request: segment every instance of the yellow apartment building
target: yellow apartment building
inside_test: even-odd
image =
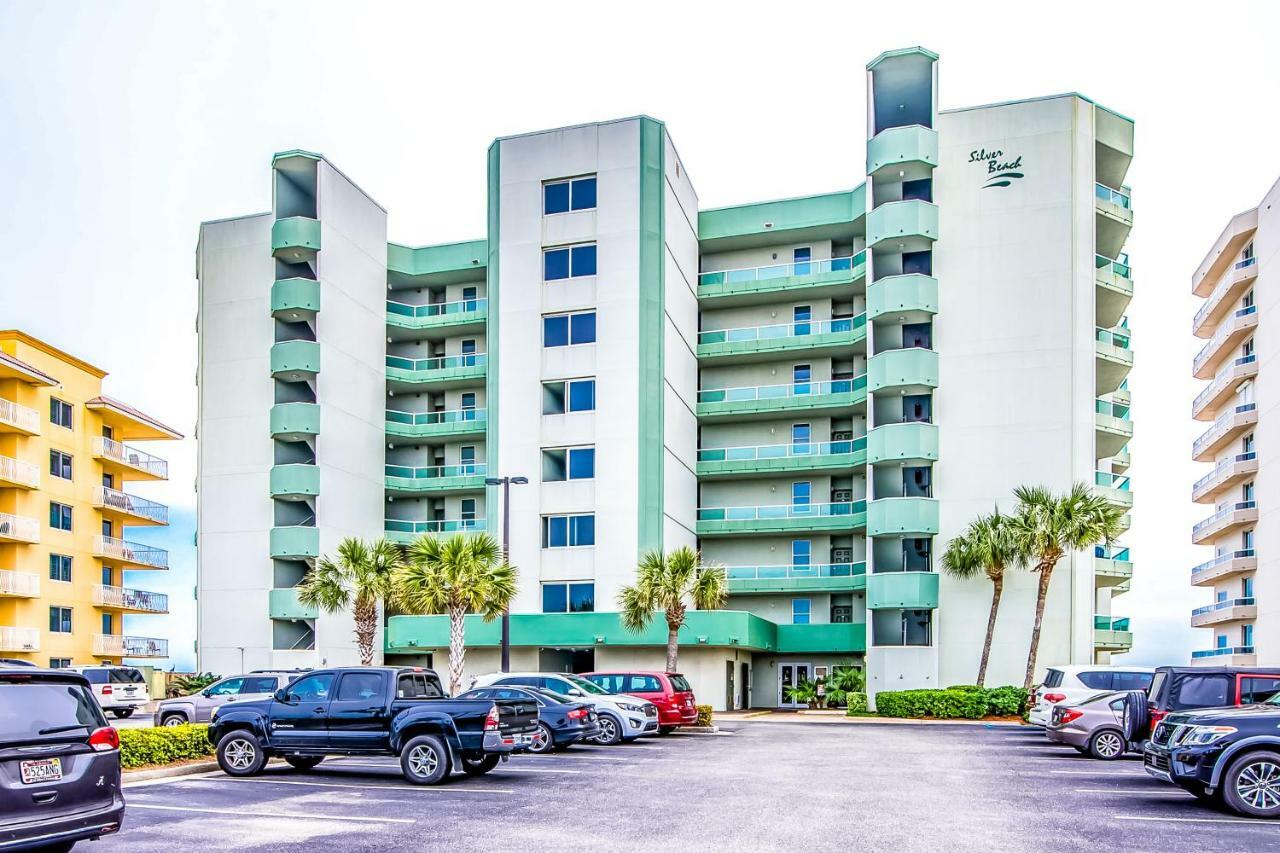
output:
[[[168,612],[167,596],[133,587],[124,573],[168,570],[167,551],[130,541],[128,528],[168,524],[168,507],[128,492],[130,481],[167,480],[168,462],[133,446],[131,442],[182,439],[181,435],[166,425],[102,393],[103,370],[18,330],[0,331],[0,658],[16,658],[56,667],[97,662],[121,662],[123,658],[167,658],[167,639],[126,635],[122,629],[125,613],[154,614]]]

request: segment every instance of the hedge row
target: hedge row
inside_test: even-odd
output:
[[[910,718],[931,717],[941,719],[979,719],[986,716],[1015,716],[1025,713],[1027,694],[1021,687],[1005,686],[994,688],[981,688],[971,685],[961,685],[947,688],[881,692],[876,695],[876,709],[881,716]]]
[[[128,769],[149,765],[160,765],[182,760],[204,758],[214,753],[214,748],[207,738],[207,725],[182,725],[142,729],[119,729],[121,745],[121,768]]]
[[[850,691],[845,694],[846,708],[846,715],[850,716],[864,714],[868,712],[868,698],[865,692],[854,692]]]

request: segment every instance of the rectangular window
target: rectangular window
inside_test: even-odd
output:
[[[49,658],[49,668],[52,669],[67,668],[71,666],[72,662],[70,658]]]
[[[49,629],[51,633],[72,633],[72,609],[68,607],[53,606],[49,608],[50,617],[49,622]]]
[[[465,366],[474,366],[475,362],[474,359],[466,359],[465,356],[474,355],[477,353],[477,345],[475,339],[464,339],[461,343],[460,353],[464,357],[462,364]]]
[[[593,447],[581,447],[579,448],[564,448],[544,449],[542,453],[542,482],[555,482],[567,480],[594,479],[594,457],[595,451]]]
[[[596,198],[597,180],[595,175],[544,183],[544,215],[597,208]]]
[[[51,528],[61,530],[68,531],[72,531],[72,507],[68,505],[55,502],[50,502],[50,514],[49,523]]]
[[[543,414],[561,414],[569,412],[591,411],[595,409],[595,379],[576,380],[549,382],[543,384]]]
[[[53,554],[49,554],[49,576],[51,580],[70,583],[72,579],[72,557],[67,555]]]
[[[67,480],[72,480],[72,456],[57,450],[50,450],[50,474],[55,477]]]
[[[1241,629],[1241,644],[1245,647],[1254,647],[1254,624],[1244,624]]]
[[[478,291],[475,286],[468,286],[463,288],[462,293],[462,302],[464,303],[461,310],[469,312],[477,310],[478,306],[477,301]]]
[[[792,506],[806,506],[811,503],[812,489],[812,482],[804,481],[792,483]]]
[[[574,277],[595,276],[597,267],[597,245],[593,243],[568,247],[544,250],[544,281],[555,281]]]
[[[476,500],[471,498],[467,498],[460,501],[460,517],[465,522],[473,522],[476,518]]]
[[[1253,578],[1247,577],[1242,580],[1241,589],[1243,598],[1253,598]]]
[[[811,600],[806,598],[792,599],[793,613],[793,624],[810,624],[812,604]]]
[[[111,635],[115,633],[113,629],[114,625],[112,614],[104,613],[101,618],[102,632],[105,635]]]
[[[812,542],[809,540],[793,540],[791,549],[793,566],[809,566],[811,563],[812,549]]]
[[[461,395],[460,404],[460,408],[463,410],[472,410],[476,408],[476,404],[477,398],[475,392],[466,392]]]
[[[799,424],[794,424],[792,428],[792,453],[795,455],[800,455],[812,452],[811,442],[812,434],[811,424],[801,423]]]
[[[793,265],[792,274],[797,276],[810,274],[812,252],[810,247],[802,247],[793,250]]]
[[[594,612],[594,583],[543,583],[543,612],[549,613],[572,612]]]
[[[810,383],[812,376],[811,366],[807,364],[802,364],[793,366],[793,393],[797,395],[809,394],[811,389]]]
[[[463,471],[459,473],[474,473],[474,468],[476,461],[476,447],[467,445],[469,446],[461,446],[459,452],[459,464]]]
[[[793,334],[797,336],[807,335],[811,334],[812,306],[804,306],[796,306],[793,310]]]
[[[594,311],[569,314],[548,315],[543,317],[543,326],[544,348],[550,348],[596,342],[596,315]]]
[[[72,405],[56,398],[50,398],[50,419],[53,424],[69,429],[73,429]]]
[[[594,514],[582,514],[580,515],[546,516],[542,518],[542,548],[577,547],[591,546],[595,544],[594,533]]]

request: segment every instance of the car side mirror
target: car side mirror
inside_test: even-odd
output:
[[[207,688],[201,691],[201,695],[206,698],[210,698],[212,695],[212,688]]]
[[[575,687],[568,690],[568,695],[580,697],[585,695],[581,689]]]
[[[274,696],[275,701],[283,703],[287,703],[290,701],[286,690],[282,688],[275,691]]]

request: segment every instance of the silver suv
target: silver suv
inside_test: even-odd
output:
[[[174,726],[192,723],[205,723],[210,722],[213,711],[228,703],[267,699],[299,675],[301,671],[256,671],[248,674],[229,677],[218,681],[196,694],[163,700],[159,703],[154,713],[154,726]]]

